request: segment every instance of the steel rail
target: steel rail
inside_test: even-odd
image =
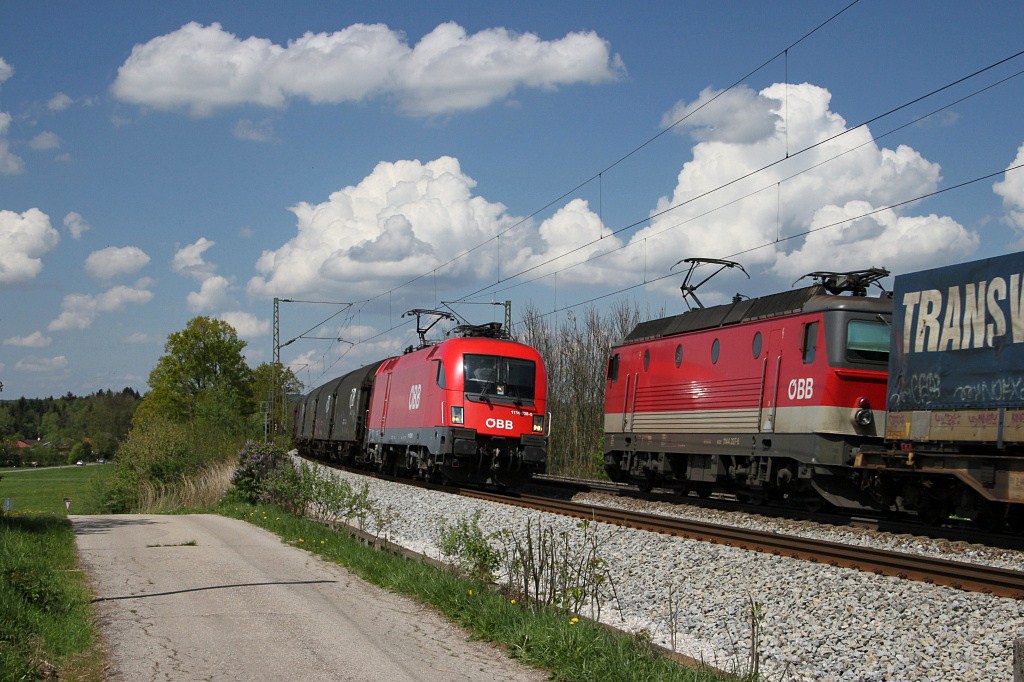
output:
[[[488,491],[462,489],[458,492],[463,496],[692,539],[707,541],[739,548],[932,584],[1015,599],[1024,599],[1024,572],[904,553],[704,522],[528,495],[512,496]]]

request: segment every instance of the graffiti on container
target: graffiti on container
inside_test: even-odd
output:
[[[903,403],[916,404],[925,404],[939,400],[941,391],[941,378],[939,374],[932,372],[921,372],[909,376],[903,383],[903,389],[900,393],[892,395],[890,399],[891,407],[897,407]]]
[[[995,402],[1024,401],[1024,377],[1002,377],[994,379],[976,382],[959,386],[953,391],[954,399],[961,402]]]
[[[936,426],[948,428],[956,428],[960,423],[961,419],[959,413],[953,412],[937,412],[932,414]]]
[[[969,416],[969,422],[973,427],[998,426],[998,414],[994,412],[986,412],[979,414],[973,414]]]

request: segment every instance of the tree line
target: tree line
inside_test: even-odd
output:
[[[102,390],[86,396],[77,396],[70,392],[59,398],[52,397],[37,399],[23,397],[16,400],[0,401],[0,443],[3,450],[0,454],[0,462],[8,466],[19,466],[35,462],[40,465],[64,464],[73,453],[74,459],[112,457],[118,444],[129,431],[133,414],[142,398],[134,389],[126,387],[120,391]]]

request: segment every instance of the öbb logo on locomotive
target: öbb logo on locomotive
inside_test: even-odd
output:
[[[743,268],[735,262],[710,259],[685,259],[690,266],[681,288],[688,312],[640,323],[611,353],[607,369],[605,404],[605,470],[612,479],[649,489],[656,486],[702,495],[725,491],[745,500],[815,508],[824,506],[915,515],[927,523],[942,523],[952,517],[973,521],[977,526],[1024,531],[1024,394],[1004,389],[1024,375],[1024,252],[897,276],[890,293],[881,285],[890,273],[881,268],[847,272],[813,272],[810,286],[754,298],[737,295],[730,303],[705,308],[693,292],[725,268]],[[695,272],[709,266],[716,269],[698,285],[689,285]]]

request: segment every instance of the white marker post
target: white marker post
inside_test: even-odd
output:
[[[67,511],[69,511],[71,502],[71,498],[64,498],[64,503]]]

